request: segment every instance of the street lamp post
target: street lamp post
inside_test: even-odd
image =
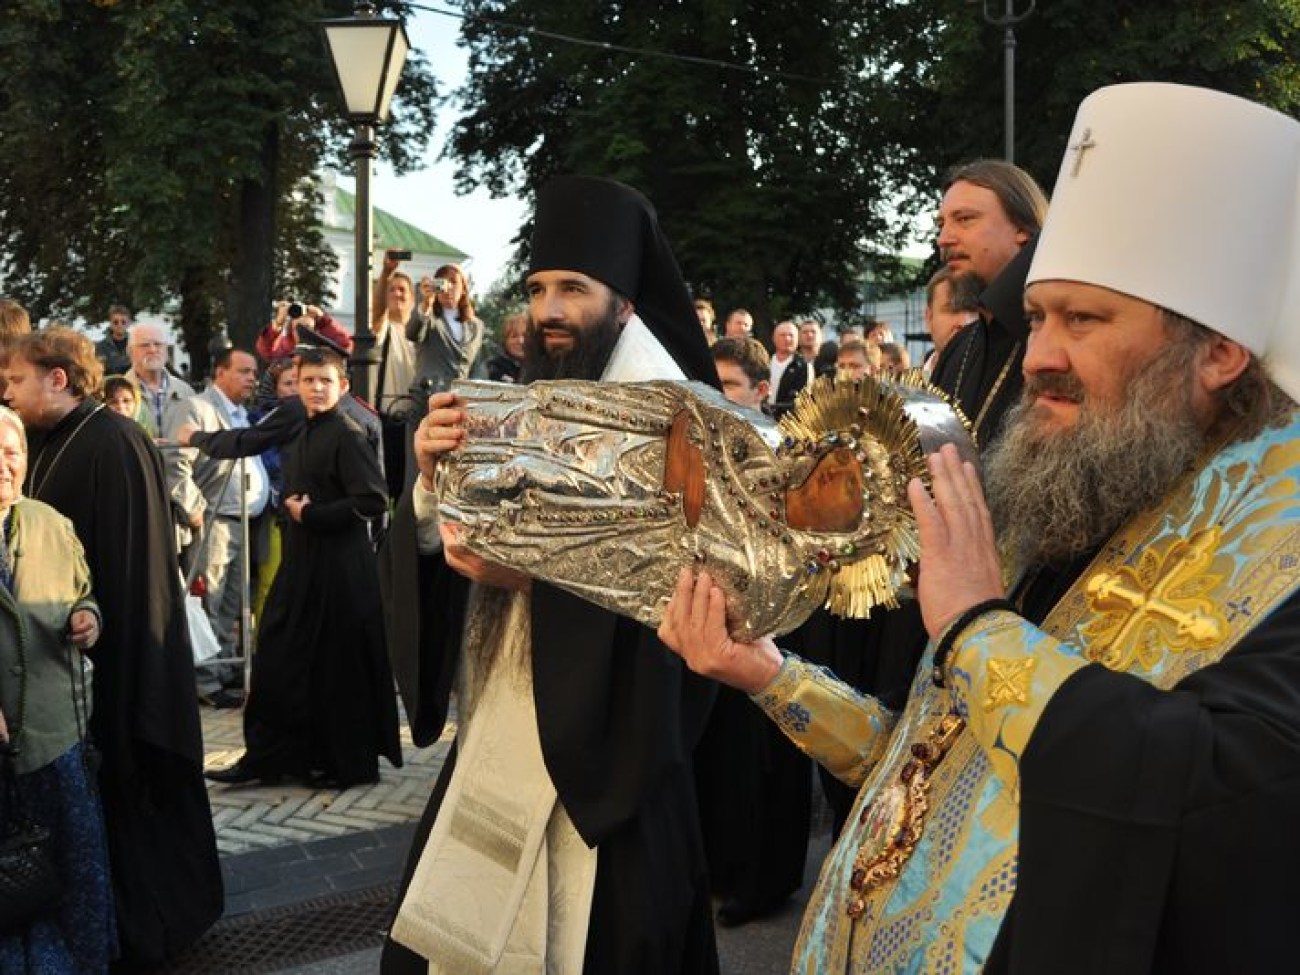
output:
[[[1020,13],[1015,11],[1015,0],[1005,0],[1004,13],[1000,16],[994,15],[990,8],[990,0],[983,0],[983,14],[985,21],[991,25],[1004,28],[1004,158],[1009,163],[1014,163],[1015,97],[1015,53],[1016,43],[1014,26],[1033,14],[1037,0],[1030,0],[1027,9]]]
[[[376,153],[375,126],[387,119],[391,101],[410,46],[404,25],[400,20],[377,17],[373,5],[359,1],[351,18],[320,21],[348,119],[357,127],[349,150],[355,166],[356,189],[355,210],[355,288],[352,387],[355,396],[369,402],[374,387],[373,374],[378,361],[370,319],[370,298],[373,240],[370,178]]]

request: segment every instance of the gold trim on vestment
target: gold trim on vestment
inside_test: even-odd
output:
[[[1024,659],[1010,658],[991,658],[987,664],[987,686],[983,706],[987,712],[1012,705],[1022,705],[1028,702],[1032,675],[1037,661],[1033,658]]]
[[[452,812],[450,835],[471,849],[483,855],[513,874],[518,868],[526,838],[525,831],[519,823],[502,814],[492,805],[466,793]]]
[[[1224,615],[1209,597],[1223,577],[1208,571],[1218,546],[1220,531],[1215,526],[1196,532],[1190,540],[1176,539],[1162,554],[1151,548],[1142,552],[1135,565],[1097,571],[1088,577],[1084,588],[1091,608],[1098,618],[1081,628],[1090,646],[1098,648],[1090,657],[1114,670],[1129,670],[1135,661],[1148,668],[1157,662],[1162,647],[1138,638],[1144,626],[1157,629],[1162,645],[1175,652],[1210,649],[1222,641],[1229,629]]]
[[[866,832],[856,857],[850,880],[850,893],[846,909],[849,917],[858,918],[865,908],[867,893],[898,876],[920,840],[930,806],[929,797],[931,779],[935,769],[944,758],[965,726],[964,719],[953,713],[947,713],[935,723],[925,741],[913,744],[910,749],[910,757],[899,772],[898,779],[885,788],[872,803],[863,808],[859,819]]]
[[[984,640],[988,660],[1004,665],[1019,653],[1075,653],[1168,690],[1195,671],[1219,660],[1300,585],[1300,547],[1295,480],[1290,473],[1300,468],[1300,438],[1279,438],[1269,445],[1240,447],[1240,458],[1213,456],[1175,487],[1164,502],[1134,518],[1115,534],[1037,628],[1003,614],[974,624],[958,643],[970,646]],[[916,961],[923,940],[925,964],[961,956],[973,918],[1004,916],[1013,895],[1019,815],[1015,789],[968,725],[932,774],[924,833],[903,872],[908,873],[908,896],[894,901],[898,876],[864,892],[857,919],[834,923],[831,912],[809,907],[818,924],[803,926],[795,957],[802,958],[811,938],[820,938],[834,964],[884,972]],[[946,704],[927,680],[917,682],[896,731],[905,738],[887,745],[887,765],[872,773],[862,815],[867,820],[910,758],[911,742],[924,742]],[[995,694],[980,694],[980,702],[997,698],[1000,728],[994,750],[1018,763],[1034,726],[1015,686]],[[974,861],[984,881],[936,923],[934,891],[950,891],[954,870],[973,865],[961,852],[978,847],[981,832],[989,846],[987,862]],[[1035,664],[1023,677],[1030,693],[1046,659],[1028,658]],[[844,878],[851,864],[831,857],[826,875]],[[988,680],[996,676],[992,667],[978,671]],[[846,832],[852,836],[861,823],[851,820]],[[888,822],[888,809],[873,812]]]

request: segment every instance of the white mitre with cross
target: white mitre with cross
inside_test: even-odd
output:
[[[1134,83],[1101,88],[1080,104],[1027,281],[1067,280],[1101,286],[1162,306],[1239,342],[1261,358],[1271,378],[1292,397],[1300,400],[1300,123],[1270,109],[1217,91],[1162,83]]]

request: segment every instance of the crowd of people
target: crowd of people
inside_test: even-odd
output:
[[[207,770],[208,778],[226,784],[291,779],[317,789],[343,789],[377,780],[379,758],[401,765],[396,694],[387,655],[376,552],[394,492],[384,478],[385,461],[401,477],[408,446],[384,454],[383,417],[349,395],[346,360],[352,337],[318,306],[282,300],[251,350],[214,344],[211,378],[198,390],[172,368],[169,333],[114,304],[101,342],[57,323],[35,331],[21,304],[0,301],[0,489],[0,596],[4,671],[22,679],[0,681],[0,739],[17,784],[0,792],[0,820],[23,812],[51,831],[63,888],[55,908],[0,933],[0,968],[6,972],[77,973],[157,969],[184,951],[221,914],[223,894],[204,773],[199,707],[242,707],[247,753],[231,768]],[[487,353],[460,268],[447,265],[420,283],[423,297],[390,341],[395,361],[410,362],[401,400],[422,403],[427,387],[486,367]],[[198,596],[219,650],[212,660],[196,662],[185,595]],[[247,675],[241,666],[252,644],[258,649]],[[375,317],[381,333],[387,304]]]
[[[762,348],[767,374],[761,410],[777,419],[792,410],[796,397],[818,377],[841,375],[857,379],[868,377],[883,380],[895,378],[914,367],[909,352],[884,322],[872,321],[866,324],[845,324],[834,338],[823,338],[823,324],[816,319],[781,319],[773,324],[767,346],[754,336],[754,318],[750,311],[738,308],[728,315],[721,340],[716,334],[714,305],[709,298],[696,298],[693,306],[709,346],[725,340],[749,339]],[[974,320],[978,313],[977,289],[969,277],[956,277],[945,264],[926,281],[923,315],[933,348],[922,365],[924,377],[929,378],[940,353],[952,336]]]
[[[719,583],[685,567],[657,630],[477,553],[437,506],[439,467],[466,442],[470,407],[448,387],[466,376],[510,383],[697,380],[763,424],[787,414],[821,375],[842,383],[897,377],[912,363],[882,323],[828,338],[815,318],[774,321],[765,347],[744,307],[719,320],[710,299],[691,296],[650,200],[620,182],[574,175],[551,179],[536,198],[524,311],[504,321],[495,349],[454,264],[415,283],[390,253],[375,287],[370,327],[381,353],[373,408],[349,395],[349,335],[318,306],[282,301],[252,349],[221,348],[201,392],[167,369],[167,335],[115,305],[101,343],[62,326],[33,331],[20,305],[0,299],[0,755],[13,786],[0,793],[0,816],[12,817],[15,795],[52,830],[64,887],[57,906],[0,933],[0,969],[33,973],[158,967],[193,942],[221,912],[221,880],[205,786],[198,706],[244,705],[245,755],[206,777],[227,786],[284,780],[339,790],[378,779],[381,759],[399,765],[397,690],[416,745],[437,740],[455,713],[454,745],[416,833],[381,962],[383,972],[717,973],[715,924],[738,925],[778,909],[803,882],[815,761],[835,819],[833,844],[808,901],[791,968],[799,973],[1269,971],[1286,968],[1290,882],[1300,859],[1287,819],[1300,804],[1300,652],[1288,637],[1300,601],[1296,219],[1300,123],[1203,88],[1141,83],[1101,89],[1081,105],[1051,200],[1024,170],[986,159],[954,168],[939,189],[938,269],[925,288],[932,352],[918,367],[969,422],[980,464],[943,445],[905,489],[921,546],[912,593],[863,621],[817,613],[783,638],[734,639]],[[220,645],[215,661],[196,670],[183,601],[193,579]],[[246,702],[237,659],[256,620],[256,649]],[[249,548],[264,596],[255,602],[235,570]],[[1232,137],[1207,145],[1206,126]]]

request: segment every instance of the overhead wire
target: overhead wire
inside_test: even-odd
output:
[[[719,59],[616,44],[606,41],[578,37],[480,14],[474,16],[496,27],[559,42],[606,51],[711,67],[754,75],[829,86],[839,86],[841,81],[782,71],[776,71]],[[467,18],[463,13],[411,1],[406,7],[463,21]]]

